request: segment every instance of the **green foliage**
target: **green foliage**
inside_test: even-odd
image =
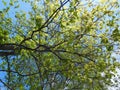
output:
[[[119,3],[111,1],[106,2],[102,2],[96,1],[95,3],[88,1],[89,2],[76,0],[71,1],[67,0],[63,1],[64,0],[21,0],[23,1],[15,0],[10,0],[9,4],[3,0],[3,5],[9,5],[4,8],[0,14],[0,44],[6,44],[10,43],[15,46],[14,50],[18,54],[13,56],[9,56],[9,63],[3,55],[3,59],[7,61],[0,63],[1,69],[6,69],[7,74],[6,77],[6,87],[15,89],[16,90],[27,90],[25,89],[34,90],[63,90],[66,88],[72,90],[105,90],[109,87],[106,86],[112,85],[111,79],[116,71],[116,67],[120,65],[112,55],[113,51],[114,51],[114,47],[120,43],[119,20],[120,13],[119,12]],[[25,4],[26,6],[30,6],[30,10],[21,10],[22,8],[20,2]],[[13,8],[14,15],[11,17],[10,13]]]
[[[6,42],[8,38],[8,31],[4,30],[0,27],[0,44],[2,44]]]
[[[112,35],[111,35],[114,41],[119,41],[120,39],[120,33],[117,27],[112,33]]]

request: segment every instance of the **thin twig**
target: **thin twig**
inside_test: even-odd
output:
[[[9,89],[11,90],[15,90],[13,89],[9,86],[9,85],[2,81],[2,79],[0,79],[0,82]]]

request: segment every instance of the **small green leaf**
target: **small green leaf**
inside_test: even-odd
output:
[[[113,50],[113,45],[109,46],[106,47],[108,51],[109,51]]]
[[[108,39],[106,38],[102,38],[101,42],[104,43],[108,43]]]
[[[4,5],[5,7],[7,3],[3,0],[2,1],[2,2]]]

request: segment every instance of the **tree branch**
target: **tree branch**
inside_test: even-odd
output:
[[[9,85],[2,81],[2,79],[0,79],[0,82],[9,89],[11,90],[15,90],[13,89],[9,86]]]
[[[33,36],[35,32],[37,32],[49,25],[54,19],[60,10],[64,5],[70,1],[71,0],[65,0],[67,1],[63,1],[65,2],[57,8],[51,15],[44,23],[41,27],[37,30],[32,31],[32,33],[30,37],[26,38],[25,39],[21,41],[20,45],[24,43],[26,41],[32,39]]]

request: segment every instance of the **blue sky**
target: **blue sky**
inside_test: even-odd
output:
[[[14,7],[11,7],[10,11],[9,12],[9,16],[13,18],[14,20],[15,11],[20,10],[18,11],[22,10],[25,10],[27,13],[29,11],[31,7],[30,6],[30,5],[23,2],[21,1],[23,0],[19,0],[20,8],[15,10]],[[8,6],[8,4],[5,6],[3,5],[2,0],[0,0],[0,10],[1,10],[7,6]],[[4,72],[0,72],[0,79],[2,79],[3,81],[5,74]],[[116,57],[118,61],[119,59],[120,61],[120,55],[113,53],[112,55]],[[1,83],[0,84],[0,89],[5,90],[6,90]],[[4,0],[8,3],[10,0]],[[0,57],[0,59],[0,64],[2,61]],[[120,73],[120,71],[118,69],[119,73]],[[96,1],[97,0],[95,0],[95,1]],[[120,0],[119,0],[119,1],[120,1]]]

